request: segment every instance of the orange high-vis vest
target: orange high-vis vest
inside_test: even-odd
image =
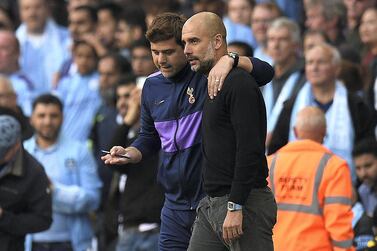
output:
[[[274,228],[273,238],[275,251],[346,251],[355,250],[353,246],[352,212],[351,207],[352,184],[350,171],[346,161],[338,157],[325,147],[311,140],[302,140],[289,143],[273,155],[267,157],[270,170],[269,185],[274,194],[278,207],[277,223]]]

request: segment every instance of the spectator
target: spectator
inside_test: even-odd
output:
[[[368,93],[369,104],[374,111],[377,112],[377,100],[376,96],[377,76],[377,13],[377,8],[368,8],[362,16],[360,28],[360,35],[362,42],[366,47],[366,52],[362,60],[363,72],[367,77],[365,78],[366,86]],[[377,130],[376,132],[376,138],[377,136]]]
[[[255,56],[256,57],[267,62],[272,65],[274,60],[268,55],[267,48],[267,31],[269,26],[273,20],[281,16],[282,14],[278,6],[270,1],[265,3],[261,3],[256,5],[252,11],[251,20],[251,27],[256,40],[258,45],[254,52]]]
[[[313,250],[355,250],[352,245],[353,241],[352,218],[351,206],[352,186],[350,171],[345,161],[334,154],[321,144],[326,134],[326,119],[323,111],[315,107],[306,107],[299,111],[295,120],[294,132],[298,141],[289,143],[273,155],[268,157],[270,171],[269,182],[278,206],[278,219],[274,229],[274,244],[275,250],[288,250],[292,251]]]
[[[307,30],[304,34],[303,43],[303,47],[304,55],[312,48],[317,45],[323,43],[328,43],[328,39],[326,35],[322,32],[317,30]]]
[[[377,1],[375,0],[362,0],[364,1],[356,0],[343,0],[345,5],[347,9],[347,21],[346,38],[347,44],[349,44],[354,49],[360,52],[361,52],[360,48],[362,48],[362,45],[359,34],[359,27],[362,14],[364,13],[367,8],[371,8],[376,7],[377,3]]]
[[[244,42],[248,44],[253,48],[257,48],[257,43],[250,27],[251,14],[255,4],[255,0],[230,0],[227,4],[227,13],[226,18],[225,16],[223,20],[226,28],[227,34],[227,42],[229,43],[235,41],[239,41]]]
[[[373,251],[373,249],[367,249],[372,247],[370,241],[374,242],[373,222],[373,218],[372,218],[367,215],[363,206],[358,200],[359,200],[358,192],[356,190],[353,186],[352,201],[352,212],[353,214],[352,225],[354,232],[354,245],[357,251]]]
[[[234,52],[238,54],[240,56],[252,57],[253,55],[253,51],[252,47],[251,47],[247,44],[243,42],[234,41],[234,42],[229,43],[227,48],[229,52]]]
[[[21,108],[23,112],[29,116],[31,113],[31,106],[33,99],[41,93],[37,90],[34,84],[25,74],[20,67],[19,63],[20,51],[19,43],[16,37],[13,32],[9,31],[0,31],[0,73],[5,75],[9,78],[16,93],[18,97],[17,101]]]
[[[49,94],[39,96],[34,102],[31,123],[35,129],[35,133],[34,137],[24,143],[25,148],[39,161],[43,164],[52,184],[53,212],[53,222],[50,228],[45,231],[31,235],[32,244],[32,251],[51,250],[80,251],[84,251],[91,247],[93,233],[89,217],[89,213],[95,210],[99,206],[101,182],[98,177],[95,162],[93,157],[88,150],[85,144],[78,142],[67,137],[60,131],[63,119],[63,105],[57,97]]]
[[[346,8],[342,0],[333,0],[329,1],[323,0],[308,0],[305,6],[306,18],[305,25],[308,30],[320,31],[326,34],[331,44],[337,47],[345,43],[344,30],[347,24],[347,15]]]
[[[131,48],[131,64],[133,73],[137,76],[137,84],[140,89],[141,89],[147,76],[148,76],[157,70],[156,67],[153,62],[150,48],[150,44],[147,39],[142,39],[134,42]]]
[[[305,75],[303,69],[303,63],[298,53],[300,46],[300,33],[298,25],[294,22],[286,18],[282,17],[281,18],[275,19],[268,29],[267,38],[267,49],[268,53],[272,58],[274,62],[275,75],[271,83],[263,88],[263,96],[266,104],[267,116],[267,146],[271,134],[274,130],[275,125],[284,103],[286,100],[297,93],[305,82]]]
[[[52,215],[50,185],[49,181],[43,168],[28,152],[23,149],[21,139],[21,126],[13,114],[13,117],[8,109],[7,115],[0,113],[0,183],[1,187],[0,200],[0,251],[24,251],[25,234],[42,231],[48,228],[52,221]]]
[[[84,6],[90,6],[94,8],[98,5],[99,1],[100,0],[68,0],[68,6],[67,4],[68,13],[69,13],[73,10],[80,6],[86,5]]]
[[[255,1],[253,0],[229,0],[227,8],[228,8],[228,16],[231,21],[238,24],[242,24],[248,26],[250,26],[251,14],[255,5]]]
[[[130,49],[133,43],[138,40],[142,39],[146,31],[146,25],[145,20],[146,18],[144,10],[141,8],[134,7],[132,8],[126,8],[120,17],[118,24],[117,30],[115,34],[115,40],[116,46],[120,51],[121,54],[130,60],[131,58],[130,53]]]
[[[307,106],[316,106],[323,110],[326,116],[327,126],[327,134],[324,140],[324,145],[337,155],[345,159],[351,168],[351,174],[355,181],[355,171],[353,167],[351,152],[355,143],[365,137],[371,137],[373,134],[373,125],[370,112],[368,108],[361,98],[354,94],[349,92],[337,78],[340,67],[341,60],[338,50],[331,46],[326,44],[321,44],[312,48],[306,55],[306,64],[305,68],[308,81],[302,88],[298,94],[290,99],[285,103],[272,136],[270,147],[268,152],[273,153],[288,142],[296,139],[294,134],[293,129],[298,111]]]
[[[96,33],[102,45],[111,50],[115,47],[115,34],[120,16],[122,11],[121,6],[115,3],[111,2],[106,2],[99,5],[97,9],[97,16],[98,20],[97,33]]]
[[[96,11],[93,7],[85,5],[81,5],[71,10],[69,13],[68,19],[69,25],[68,27],[70,32],[71,46],[76,42],[81,41],[85,39],[92,39],[93,34],[95,33],[97,22],[97,16]],[[69,75],[76,74],[77,72],[77,65],[73,61],[72,55],[62,64],[62,65],[58,73],[54,79],[52,84],[55,89],[61,79]]]
[[[99,87],[101,99],[101,104],[96,113],[92,127],[90,137],[93,152],[97,163],[99,175],[103,184],[100,210],[102,210],[105,199],[108,195],[112,172],[108,167],[106,167],[100,157],[104,154],[100,151],[104,149],[109,149],[112,145],[111,143],[116,129],[120,123],[117,110],[115,104],[116,99],[115,94],[115,88],[122,75],[131,72],[131,67],[127,60],[118,54],[112,53],[101,58],[98,65],[99,77]]]
[[[11,16],[10,12],[4,7],[0,5],[0,29],[8,30],[9,31],[13,31],[15,27],[14,21]]]
[[[114,173],[111,187],[113,188],[109,195],[109,202],[113,206],[119,205],[117,209],[118,214],[116,218],[119,231],[116,251],[121,251],[125,250],[134,251],[139,250],[158,251],[158,244],[161,209],[163,205],[164,198],[162,190],[156,179],[158,167],[158,154],[156,154],[138,164],[131,164],[114,168]],[[133,140],[137,137],[140,127],[140,95],[141,91],[136,86],[136,79],[129,75],[119,80],[116,88],[117,102],[117,108],[121,121],[115,133],[113,145],[121,145],[125,147],[131,144]]]
[[[74,62],[77,66],[77,73],[62,78],[58,85],[56,92],[64,104],[64,114],[63,131],[66,136],[81,141],[86,141],[89,137],[94,117],[101,103],[101,100],[99,90],[97,66],[98,57],[93,47],[85,42],[78,42],[74,44],[73,51],[73,56]]]
[[[14,90],[10,81],[5,77],[0,75],[0,107],[2,107],[10,109],[17,114],[20,125],[21,123],[22,135],[22,140],[24,140],[28,139],[32,136],[33,132],[33,128],[31,126],[29,122],[29,117],[28,117],[23,113],[21,108],[17,105],[17,95]],[[3,111],[0,111],[1,115]]]
[[[75,8],[70,11],[69,14],[68,18],[70,35],[71,35],[72,42],[81,40],[83,35],[88,34],[94,34],[96,29],[97,23],[97,18],[96,11],[93,7],[85,5],[81,5],[81,6]]]
[[[377,192],[376,188],[377,174],[377,143],[375,139],[369,138],[370,139],[365,139],[357,143],[354,148],[352,154],[355,165],[357,177],[361,183],[358,189],[361,201],[365,209],[368,216],[372,218],[377,205]]]
[[[22,70],[28,75],[36,86],[36,90],[39,92],[44,92],[49,91],[52,87],[53,77],[59,70],[62,64],[69,56],[68,45],[69,35],[67,29],[57,25],[49,16],[48,11],[49,13],[47,0],[19,0],[19,9],[22,23],[16,31],[16,35],[20,43],[21,52],[20,62]]]

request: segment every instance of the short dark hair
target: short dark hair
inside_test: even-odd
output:
[[[74,52],[71,54],[74,54],[76,49],[78,49],[76,48],[82,45],[86,45],[89,46],[92,50],[97,60],[98,60],[98,56],[97,52],[93,46],[93,45],[83,40],[78,40],[74,41],[72,48],[72,52]]]
[[[352,155],[354,158],[364,154],[371,154],[377,157],[377,143],[376,139],[372,138],[366,138],[357,142],[354,147],[352,153]]]
[[[51,104],[56,105],[58,106],[60,111],[63,112],[63,104],[59,98],[57,96],[47,93],[48,94],[43,94],[37,97],[33,102],[32,106],[32,110],[34,111],[37,105],[40,104],[44,104],[46,105]]]
[[[118,53],[114,52],[110,52],[100,58],[100,60],[107,58],[111,58],[114,62],[115,64],[116,70],[122,74],[128,73],[132,71],[132,68],[130,62],[125,57]]]
[[[89,5],[81,5],[77,7],[72,11],[83,11],[87,12],[91,20],[95,23],[97,23],[98,18],[97,17],[97,12],[95,8]]]
[[[245,55],[243,56],[252,57],[254,52],[252,47],[248,44],[244,42],[238,41],[232,41],[234,42],[230,42],[228,45],[236,46],[240,47],[245,51]]]
[[[146,16],[145,12],[141,7],[137,6],[131,6],[133,7],[128,7],[124,9],[119,18],[119,21],[123,21],[127,23],[130,27],[140,27],[144,35],[147,29],[146,21]]]
[[[113,2],[104,2],[100,4],[99,4],[97,8],[97,19],[98,17],[98,12],[104,10],[108,10],[111,14],[111,15],[114,19],[114,20],[118,21],[121,15],[122,11],[122,6]]]
[[[125,74],[121,76],[116,85],[116,89],[121,86],[136,85],[136,80],[137,80],[135,75],[131,73],[129,74]]]
[[[138,40],[137,40],[132,43],[130,50],[131,52],[136,48],[143,47],[148,49],[149,51],[150,49],[150,43],[147,39],[143,38]]]
[[[177,44],[183,47],[182,38],[182,29],[186,19],[183,15],[179,15],[174,13],[164,13],[157,16],[152,22],[146,33],[146,36],[149,41],[153,43],[164,41],[174,38]]]

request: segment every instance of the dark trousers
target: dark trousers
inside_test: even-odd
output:
[[[195,210],[175,210],[163,207],[161,214],[161,224],[159,242],[159,251],[186,251],[189,243],[191,234],[192,226],[195,220],[196,214]]]
[[[243,217],[243,235],[239,238],[235,240],[229,245],[224,242],[222,235],[222,228],[227,212],[227,204],[229,196],[225,196],[212,198],[207,196],[200,201],[197,211],[197,217],[194,224],[194,227],[188,251],[223,251],[227,250],[236,251],[273,251],[272,230],[276,222],[277,208],[273,194],[269,188],[263,188],[261,189],[252,189],[246,203],[242,209]]]
[[[73,251],[72,247],[70,243],[71,242],[33,242],[32,245],[32,251]]]

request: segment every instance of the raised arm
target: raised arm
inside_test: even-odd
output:
[[[257,83],[260,87],[265,85],[271,81],[274,75],[274,71],[273,67],[266,62],[253,57],[249,58],[250,57],[240,56],[238,62],[237,66],[247,71],[253,76]],[[235,62],[233,58],[228,55],[223,55],[220,59],[216,64],[211,70],[208,76],[208,93],[211,98],[214,98],[221,89],[224,81],[226,77],[232,69]]]

